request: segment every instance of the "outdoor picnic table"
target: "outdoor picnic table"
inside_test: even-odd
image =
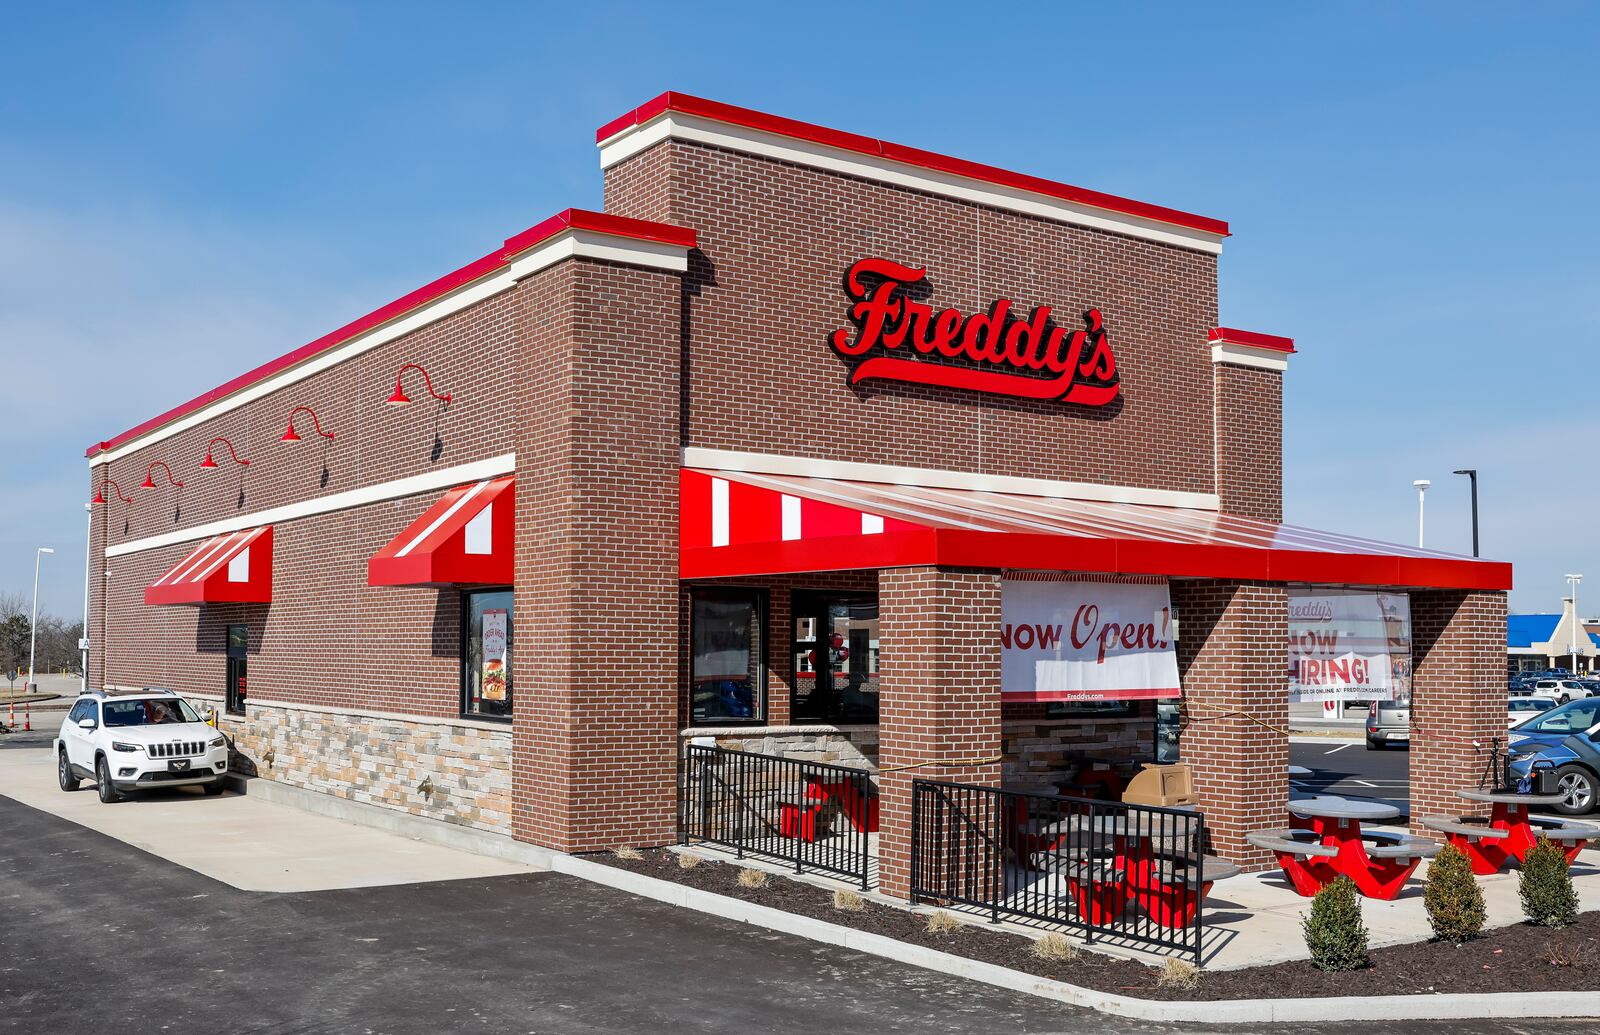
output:
[[[1469,818],[1458,824],[1443,824],[1427,817],[1425,822],[1446,834],[1451,843],[1467,855],[1475,872],[1484,875],[1496,873],[1512,858],[1521,863],[1542,833],[1559,836],[1569,862],[1583,849],[1589,839],[1584,835],[1600,833],[1587,827],[1577,825],[1548,827],[1536,824],[1529,814],[1529,806],[1558,804],[1563,799],[1563,795],[1458,789],[1455,794],[1465,800],[1490,804],[1492,813],[1486,823],[1480,818]]]
[[[1401,814],[1398,808],[1380,802],[1325,796],[1291,800],[1287,806],[1290,814],[1310,821],[1310,835],[1323,846],[1337,850],[1335,855],[1301,859],[1288,852],[1280,852],[1280,862],[1302,895],[1310,888],[1322,886],[1341,874],[1349,877],[1363,896],[1393,900],[1422,859],[1438,849],[1435,842],[1409,836],[1361,831],[1361,823],[1395,819]]]

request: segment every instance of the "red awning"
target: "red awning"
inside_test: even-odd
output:
[[[686,468],[680,482],[680,577],[703,578],[920,565],[1048,570],[1316,583],[1502,590],[1511,587],[1511,565],[1198,509]]]
[[[191,552],[178,564],[146,588],[145,603],[151,605],[192,605],[227,602],[268,603],[272,597],[273,528],[269,525],[224,534],[207,540]]]
[[[374,586],[438,586],[456,584],[510,584],[514,577],[514,478],[509,476],[453,488],[368,561],[368,584]]]

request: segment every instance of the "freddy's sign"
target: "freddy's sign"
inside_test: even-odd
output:
[[[1054,399],[1090,406],[1106,406],[1120,391],[1116,362],[1098,309],[1089,309],[1083,316],[1084,328],[1070,329],[1055,325],[1050,305],[1037,306],[1025,317],[1013,312],[1013,302],[1005,297],[994,301],[986,312],[964,314],[954,307],[938,311],[906,290],[925,281],[926,271],[879,258],[865,258],[852,265],[844,279],[845,292],[854,301],[848,313],[855,328],[835,330],[830,341],[836,351],[855,362],[849,383],[885,379],[959,388],[1033,399]]]

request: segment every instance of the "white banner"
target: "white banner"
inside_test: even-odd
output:
[[[1002,693],[1010,699],[1040,701],[1090,701],[1180,697],[1168,587],[1164,580],[1099,581],[1011,578],[1002,581]]]
[[[1288,654],[1290,700],[1304,701],[1392,700],[1410,695],[1410,630],[1409,597],[1404,594],[1306,587],[1292,591],[1289,597]]]

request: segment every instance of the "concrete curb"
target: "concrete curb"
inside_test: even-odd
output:
[[[232,775],[229,787],[260,799],[450,847],[536,866],[659,902],[1046,999],[1137,1020],[1208,1025],[1217,1024],[1359,1020],[1443,1020],[1600,1017],[1600,992],[1451,994],[1362,997],[1189,1001],[1148,1000],[1094,990],[713,893],[480,831],[272,781]]]

